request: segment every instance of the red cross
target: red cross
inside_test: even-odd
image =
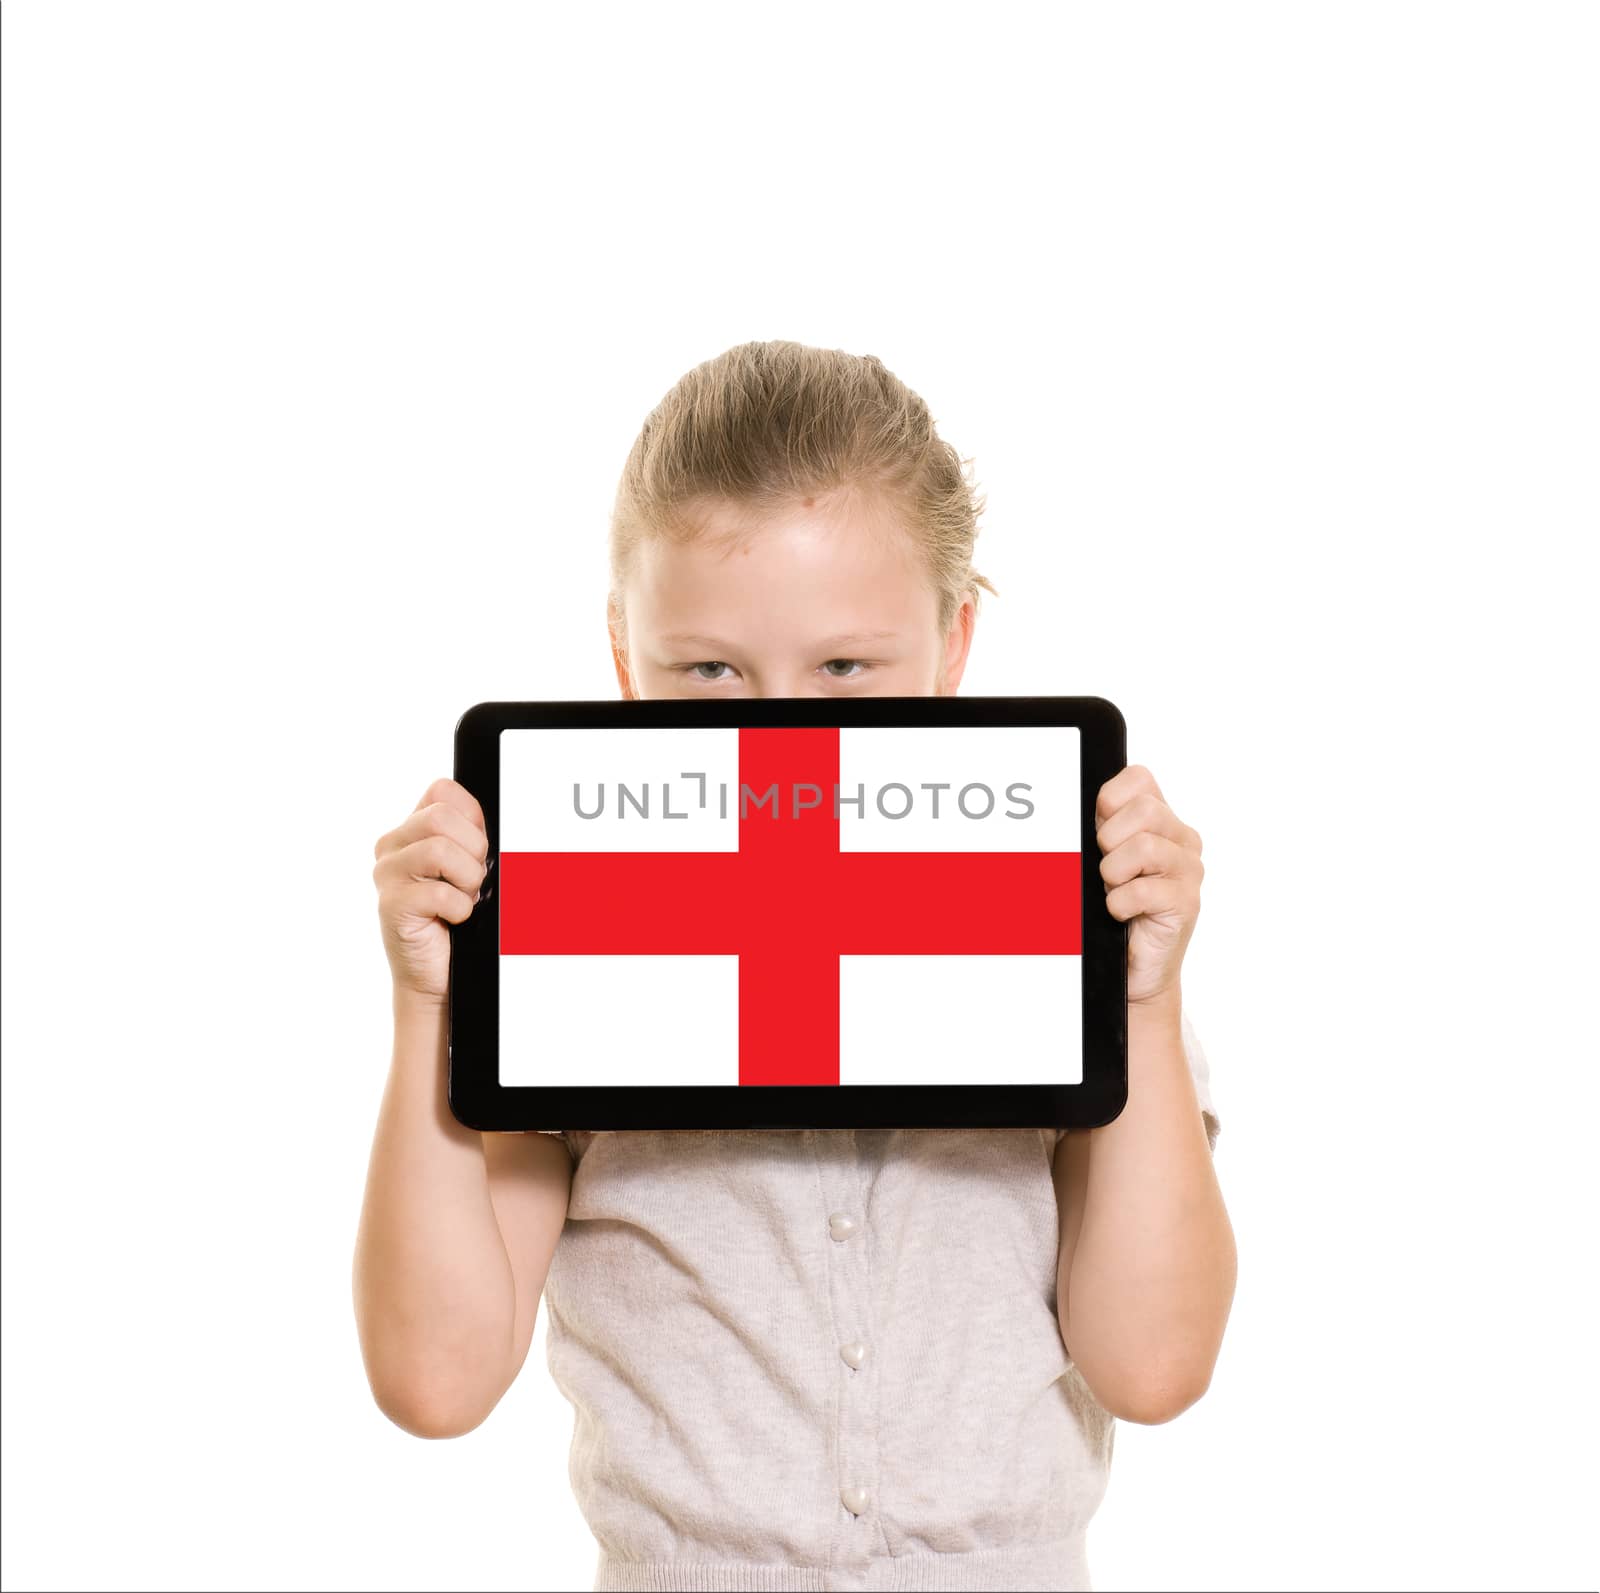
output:
[[[850,954],[1080,954],[1081,852],[841,852],[832,799],[839,772],[838,728],[747,727],[739,729],[739,781],[757,797],[776,784],[778,800],[743,813],[737,852],[514,852],[499,857],[501,954],[737,954],[740,1085],[839,1084],[839,956]],[[822,801],[794,816],[791,787],[817,785]],[[943,998],[959,1003],[963,992],[952,987]]]

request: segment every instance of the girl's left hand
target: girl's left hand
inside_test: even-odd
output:
[[[1128,957],[1128,1004],[1177,1002],[1181,962],[1200,909],[1200,884],[1204,874],[1199,833],[1181,821],[1167,804],[1150,770],[1133,764],[1105,783],[1096,797],[1096,837],[1103,855],[1099,869],[1107,891],[1107,907],[1118,921],[1132,920]]]

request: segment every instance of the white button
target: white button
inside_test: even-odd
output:
[[[869,1499],[868,1491],[864,1487],[856,1486],[843,1488],[840,1496],[845,1508],[853,1514],[858,1516],[866,1510]]]
[[[834,1213],[828,1218],[830,1235],[836,1241],[844,1241],[853,1235],[859,1227],[857,1220],[845,1213]]]
[[[867,1353],[867,1345],[858,1341],[842,1345],[840,1352],[843,1360],[854,1369],[859,1369],[865,1360]]]

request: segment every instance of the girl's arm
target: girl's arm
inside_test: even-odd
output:
[[[396,992],[393,1055],[372,1149],[354,1262],[355,1308],[363,1358],[374,1399],[391,1421],[421,1437],[457,1437],[480,1424],[508,1389],[527,1357],[542,1289],[565,1220],[572,1162],[565,1144],[548,1134],[486,1134],[462,1126],[450,1111],[446,1097],[446,1013],[420,1006]]]
[[[496,1405],[527,1358],[540,1294],[566,1217],[572,1163],[565,1144],[550,1135],[485,1134],[460,1125],[447,1103],[448,922],[460,922],[472,911],[488,843],[476,801],[453,780],[433,785],[408,820],[377,843],[379,910],[394,978],[394,1046],[370,1158],[353,1268],[356,1320],[369,1383],[379,1407],[398,1425],[422,1437],[453,1437],[476,1427]]]
[[[1179,967],[1199,909],[1200,837],[1172,813],[1147,769],[1134,765],[1109,781],[1100,794],[1096,825],[1108,906],[1116,918],[1132,921],[1129,955],[1129,1097],[1124,1111],[1110,1125],[1063,1135],[1053,1165],[1062,1227],[1057,1292],[1062,1341],[1094,1395],[1112,1415],[1144,1423],[1167,1421],[1195,1402],[1209,1385],[1230,1309],[1236,1280],[1236,1252],[1183,1042]]]

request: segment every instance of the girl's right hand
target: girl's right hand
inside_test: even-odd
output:
[[[379,918],[397,995],[402,992],[442,1005],[447,999],[451,948],[447,923],[462,923],[471,913],[487,870],[488,837],[482,810],[476,799],[454,779],[442,778],[430,786],[409,818],[376,842],[373,877],[379,893]]]

